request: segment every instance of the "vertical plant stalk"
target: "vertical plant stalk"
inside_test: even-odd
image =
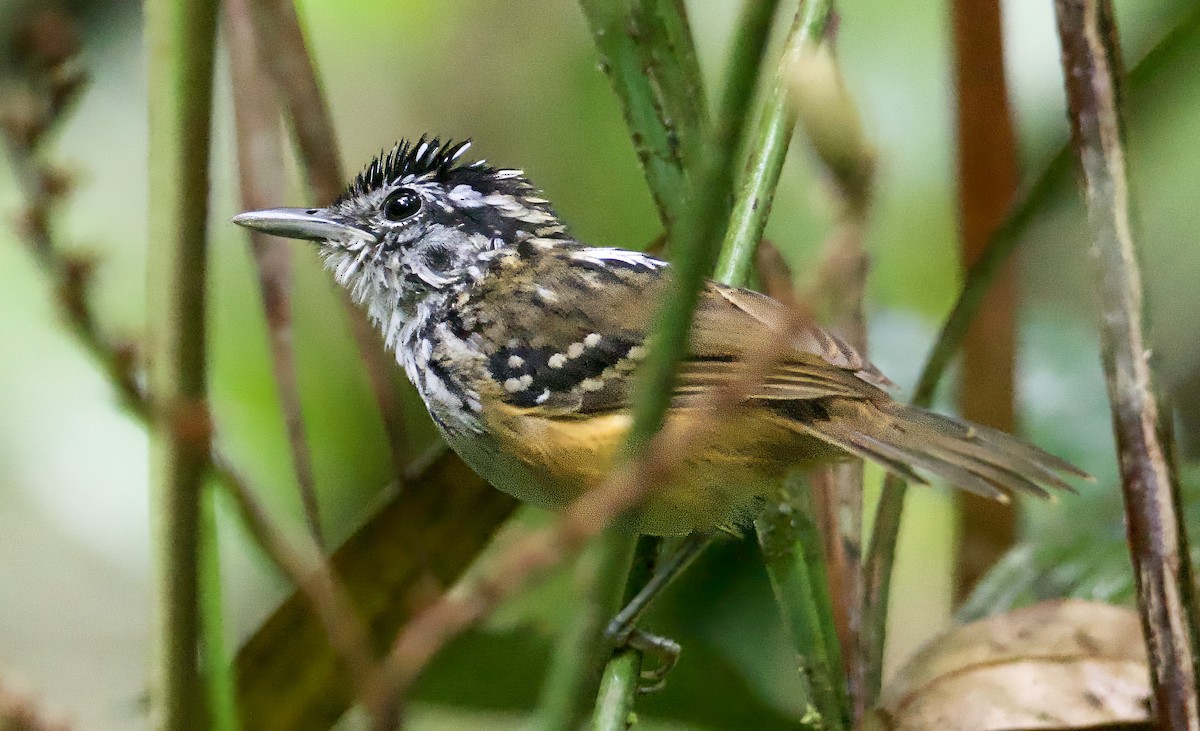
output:
[[[704,89],[686,12],[681,0],[635,0],[628,15],[628,39],[608,36],[619,24],[614,3],[605,8],[594,2],[580,3],[592,26],[603,65],[626,112],[626,119],[664,223],[668,228],[676,217],[672,207],[683,206],[682,189],[673,187],[701,169],[704,162],[704,142],[710,135]],[[588,629],[582,623],[556,647],[554,677],[548,681],[541,705],[544,723],[565,723],[563,709],[572,707],[566,695],[583,688],[589,670],[577,645],[597,642],[601,625]],[[619,573],[604,572],[597,577],[601,584],[590,589],[587,604],[605,606],[615,614],[623,585],[628,598],[639,589],[637,572],[621,582]],[[611,699],[628,698],[631,704],[641,659],[631,652],[627,658],[607,665],[602,682],[609,688],[615,684],[622,689]],[[633,538],[608,531],[595,550],[602,565],[610,567],[634,550]],[[743,25],[735,42],[741,43],[734,56],[750,51],[758,36],[766,37],[775,1],[761,5],[754,29]],[[653,163],[654,157],[644,145],[643,127],[656,139],[661,130],[666,145],[658,150],[660,155],[668,152],[684,177],[677,179],[668,168]],[[637,555],[658,555],[662,540],[644,536],[637,540]],[[601,704],[593,723],[614,722],[625,715]],[[638,61],[643,66],[641,76],[625,76]],[[604,59],[606,50],[620,59],[616,66]],[[724,100],[728,106],[738,104],[737,93]],[[629,58],[630,47],[637,50],[638,59]],[[591,632],[590,639],[580,636],[580,632]],[[659,195],[657,185],[665,186]],[[653,119],[645,114],[652,109]]]
[[[1099,298],[1102,357],[1112,412],[1126,511],[1126,523],[1143,626],[1149,654],[1153,690],[1152,707],[1160,727],[1176,729],[1200,729],[1196,666],[1198,646],[1193,576],[1170,437],[1156,396],[1143,323],[1144,297],[1130,206],[1129,176],[1121,106],[1123,74],[1118,35],[1111,4],[1105,0],[1055,0],[1072,135],[1091,234]]]
[[[151,361],[150,388],[154,395],[151,464],[158,619],[155,633],[153,723],[157,729],[190,729],[198,726],[202,702],[198,662],[202,628],[199,607],[200,500],[209,463],[210,425],[206,402],[205,295],[212,78],[217,8],[216,0],[148,0],[145,6],[149,77],[150,242],[148,324]]]
[[[639,52],[644,75],[651,82],[650,89],[656,93],[648,102],[653,106],[667,136],[667,143],[685,176],[699,170],[704,154],[703,144],[709,123],[706,97],[685,8],[680,0],[632,0],[628,22],[629,32]]]
[[[238,147],[239,177],[243,208],[256,209],[277,205],[284,194],[279,172],[283,166],[280,111],[274,95],[261,93],[267,76],[262,64],[248,0],[230,0],[227,4],[228,28]],[[299,386],[297,381],[291,324],[292,271],[291,266],[292,246],[284,240],[251,231],[250,238],[268,327],[273,373],[284,419],[294,471],[306,521],[318,544],[323,544],[314,474],[304,422]]]
[[[592,728],[598,731],[625,729],[632,724],[633,708],[643,664],[642,653],[631,648],[618,648],[604,665],[592,719]],[[651,580],[663,542],[659,537],[642,536],[637,539],[632,555],[627,552],[611,562],[614,573],[606,579],[613,584],[624,587],[623,593],[616,596],[620,601],[604,606],[602,620],[607,622]],[[615,540],[611,535],[615,532],[610,528],[599,544]],[[617,550],[610,550],[606,553],[613,555]]]
[[[745,286],[754,263],[756,249],[763,236],[784,162],[796,123],[796,112],[788,102],[788,73],[804,44],[809,40],[801,21],[801,13],[797,12],[786,39],[781,61],[755,119],[752,135],[746,147],[748,155],[740,178],[720,256],[714,272],[714,280],[733,286]],[[727,117],[729,112],[721,111],[721,119]]]
[[[680,139],[703,134],[702,130],[690,130],[683,127],[687,117],[671,120],[666,117],[664,109],[686,106],[684,101],[664,103],[659,86],[650,74],[654,66],[648,66],[646,58],[653,55],[656,63],[675,69],[676,75],[669,77],[678,80],[683,74],[675,65],[676,59],[669,53],[650,54],[639,47],[640,38],[632,30],[626,0],[580,0],[580,6],[591,30],[601,66],[612,85],[664,228],[669,237],[681,215],[688,189],[688,181],[680,151]],[[639,0],[639,6],[654,14],[654,3],[666,9],[659,0]],[[679,85],[668,82],[668,89],[675,92]],[[684,144],[690,150],[692,142]]]
[[[964,271],[978,260],[1016,196],[1018,181],[1016,149],[1004,70],[1003,43],[999,0],[954,0],[951,10],[954,42],[958,165],[958,215]],[[959,400],[964,418],[1012,433],[1015,428],[1014,391],[1017,291],[1016,262],[1009,262],[999,274],[963,343],[962,383]],[[964,599],[978,579],[1010,548],[1016,536],[1016,512],[1013,507],[972,493],[956,491],[960,542],[955,575],[955,601]]]
[[[630,648],[625,648],[618,651],[607,664],[602,677],[590,728],[594,731],[625,731],[633,727],[635,720],[633,707],[636,696],[636,688],[642,665],[641,653]]]
[[[620,587],[635,578],[629,567],[634,557],[634,542],[628,535],[610,529],[584,551],[577,564],[576,575],[578,597],[571,614],[570,623],[557,642],[546,673],[535,719],[532,728],[544,731],[555,731],[578,728],[586,710],[586,703],[593,690],[594,679],[603,659],[598,641],[605,623],[620,609],[618,605],[622,594],[613,591],[611,587]]]
[[[721,122],[710,137],[709,154],[704,157],[689,194],[684,198],[684,188],[669,200],[678,201],[684,216],[667,228],[672,253],[674,278],[670,297],[659,311],[650,350],[635,388],[632,427],[627,441],[628,451],[634,459],[641,457],[653,436],[658,432],[670,403],[678,364],[685,355],[694,312],[705,277],[710,273],[721,248],[721,235],[726,222],[724,202],[733,179],[733,156],[744,125],[746,110],[753,95],[770,24],[759,19],[764,9],[773,10],[773,4],[748,1],[739,26],[758,36],[736,42],[729,64],[726,91],[722,99]],[[599,698],[595,719],[623,720],[624,715],[607,707],[635,693],[640,663],[630,661],[626,652],[614,657],[615,666],[605,668],[605,693]],[[592,22],[597,45],[603,59],[614,40],[611,32],[615,2],[601,9],[594,1],[584,0],[582,4],[590,16],[606,16],[607,23]],[[640,136],[632,118],[627,118],[635,145]],[[612,75],[620,97],[621,86],[615,69]],[[652,191],[663,193],[651,180]],[[597,27],[610,29],[597,33]],[[627,110],[636,106],[626,103]],[[628,72],[627,63],[620,66]]]
[[[919,376],[910,403],[915,406],[929,407],[938,386],[954,358],[991,285],[1022,240],[1020,236],[1033,219],[1038,210],[1038,203],[1048,197],[1070,162],[1067,149],[1062,149],[1021,195],[975,264],[968,269],[959,295],[936,338]],[[858,666],[868,708],[877,699],[881,685],[886,635],[887,611],[897,543],[907,488],[902,480],[889,475],[885,480],[873,523],[872,533],[863,565],[862,625],[859,635]]]
[[[829,586],[819,534],[812,527],[810,513],[796,514],[797,508],[811,511],[811,505],[785,486],[776,504],[757,523],[765,564],[800,664],[802,681],[815,710],[835,729],[849,722],[849,705],[844,697],[843,671],[831,609]],[[715,275],[716,280],[735,286],[744,285],[765,226],[798,113],[790,98],[793,76],[805,53],[819,44],[833,11],[830,2],[812,2],[803,4],[790,29],[776,74],[757,114],[754,132],[746,146],[749,156],[740,182]],[[748,17],[742,28],[769,22],[774,9],[760,8],[757,17]],[[775,288],[774,295],[790,294],[790,280]],[[847,207],[855,221],[868,205]],[[858,520],[848,519],[852,536],[861,522],[861,509],[857,510]],[[723,103],[718,120],[729,120],[731,106]],[[823,100],[806,115],[809,122],[814,124],[821,112],[815,111]],[[814,137],[820,152],[826,155],[832,149]],[[839,624],[849,642],[849,620]],[[843,575],[857,576],[856,568],[843,568]],[[774,265],[764,268],[765,277],[777,273]],[[859,501],[862,479],[854,490]],[[853,587],[854,577],[839,585]],[[868,197],[855,195],[847,199],[854,201]],[[853,243],[858,237],[851,236],[844,243]],[[734,37],[735,49],[743,39]],[[852,299],[861,303],[861,292]],[[744,33],[744,37],[753,37],[753,31]],[[839,161],[835,174],[843,168]]]
[[[707,128],[707,110],[692,36],[683,3],[675,0],[633,0],[627,16],[621,2],[582,0],[580,5],[591,25],[602,65],[618,97],[668,237],[681,207],[688,173],[694,174],[702,165]],[[558,642],[539,706],[539,720],[546,728],[571,726],[580,707],[578,698],[594,680],[596,652],[606,617],[600,617],[595,625],[581,619]],[[633,551],[656,554],[661,546],[660,538],[631,536],[609,528],[593,549],[595,559],[603,568],[584,592],[583,603],[601,613],[616,614],[622,594],[631,595],[638,589],[624,577]]]
[[[832,329],[866,359],[868,347],[865,305],[868,259],[864,245],[869,214],[873,203],[876,160],[874,149],[867,140],[857,108],[837,64],[831,38],[820,38],[806,47],[791,69],[791,89],[801,127],[825,169],[840,207],[834,230],[828,237],[814,290],[827,293],[815,300],[829,303]],[[838,645],[848,671],[849,692],[858,716],[864,711],[864,695],[856,647],[861,625],[860,605],[863,588],[861,573],[863,506],[863,461],[854,460],[812,472],[813,501],[824,540]]]
[[[321,91],[296,10],[292,0],[250,0],[251,12],[258,38],[257,48],[270,50],[259,54],[279,90],[300,154],[302,165],[310,192],[319,205],[328,205],[340,194],[346,181],[328,107]],[[390,376],[392,366],[372,325],[343,290],[340,295],[379,410],[389,445],[393,471],[398,480],[404,475],[408,460],[402,408]]]
[[[802,491],[780,486],[778,492],[768,504],[767,510],[755,522],[758,539],[773,592],[781,611],[785,629],[790,639],[804,697],[800,699],[806,706],[804,717],[812,722],[814,714],[818,719],[812,728],[846,729],[848,721],[842,710],[846,705],[839,696],[839,687],[844,687],[841,672],[835,672],[836,654],[831,657],[826,633],[830,628],[830,616],[823,611],[818,598],[823,590],[820,583],[826,579],[823,567],[816,576],[811,572],[810,553],[800,542],[802,536],[816,547],[818,557],[821,540],[811,515],[812,507],[803,500]]]
[[[246,210],[274,207],[283,197],[282,177],[283,157],[279,107],[273,95],[261,93],[268,77],[259,62],[260,56],[248,0],[226,0],[227,31],[234,101],[241,203]],[[267,324],[273,375],[284,421],[296,483],[308,528],[319,545],[324,546],[313,466],[305,427],[292,338],[292,245],[283,239],[252,231],[249,235]]]
[[[227,646],[226,639],[219,547],[220,543],[217,516],[217,489],[210,483],[204,491],[201,508],[200,538],[201,542],[201,568],[203,640],[202,653],[209,726],[213,731],[237,731],[240,727],[237,714],[236,685],[232,655]]]

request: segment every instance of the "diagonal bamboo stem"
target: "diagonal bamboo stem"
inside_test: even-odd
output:
[[[682,75],[674,55],[667,53],[654,54],[639,47],[642,40],[631,26],[627,0],[580,0],[580,6],[591,30],[601,65],[613,86],[663,226],[669,235],[680,218],[688,188],[688,182],[680,147],[693,148],[693,141],[679,142],[702,132],[687,127],[688,116],[683,115],[677,120],[667,117],[665,110],[684,108],[688,105],[684,100],[665,102],[648,70],[672,69],[667,78],[680,80]],[[644,25],[653,21],[662,34],[667,33],[655,12],[655,0],[639,0]],[[679,91],[680,84],[668,82],[666,90],[671,93]]]

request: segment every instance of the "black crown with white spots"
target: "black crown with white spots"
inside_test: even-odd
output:
[[[549,203],[519,169],[495,168],[482,159],[463,163],[462,158],[472,145],[470,140],[456,142],[423,135],[416,141],[402,140],[388,152],[382,152],[361,171],[334,203],[334,207],[346,208],[376,192],[408,184],[420,186],[427,190],[439,186],[444,194],[437,197],[427,214],[431,224],[457,227],[513,243],[532,237],[562,237],[566,230]]]

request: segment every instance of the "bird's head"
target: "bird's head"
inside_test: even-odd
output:
[[[315,241],[338,282],[376,314],[398,307],[407,315],[425,296],[463,280],[487,253],[532,238],[566,238],[565,228],[546,201],[520,170],[494,168],[483,161],[461,162],[471,142],[452,143],[424,137],[415,142],[400,141],[391,151],[374,159],[336,200],[324,208],[278,208],[242,213],[232,219],[235,223],[274,235]]]

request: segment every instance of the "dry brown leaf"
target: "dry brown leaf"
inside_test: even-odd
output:
[[[1147,722],[1150,689],[1145,648],[1138,615],[1132,610],[1081,600],[1056,600],[1017,610],[959,627],[935,639],[914,657],[885,688],[878,707],[863,724],[865,730],[909,731],[935,729],[942,731],[995,731],[1017,729],[1081,729],[1108,724]]]

